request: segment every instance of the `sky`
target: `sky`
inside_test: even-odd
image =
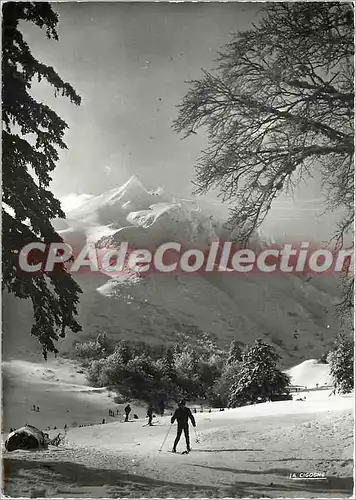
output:
[[[60,198],[86,193],[96,195],[126,182],[131,175],[135,175],[149,188],[160,186],[177,195],[190,196],[193,190],[194,164],[207,143],[203,132],[185,140],[170,128],[177,115],[177,106],[190,86],[186,82],[200,77],[202,68],[211,69],[218,51],[230,40],[232,34],[249,28],[260,19],[262,3],[146,3],[67,2],[51,4],[59,14],[59,42],[48,40],[39,28],[29,25],[23,27],[24,35],[36,57],[54,68],[64,80],[69,81],[83,99],[79,108],[62,98],[54,98],[51,89],[44,84],[34,88],[35,95],[56,110],[69,126],[64,139],[69,149],[62,152],[53,179],[52,190]],[[291,219],[296,234],[310,233],[325,236],[334,225],[335,216],[319,217],[322,207],[322,196],[319,180],[307,181],[297,192],[294,199],[283,197],[278,201],[268,220],[270,231],[289,231]],[[212,191],[207,197],[216,201],[217,193]]]

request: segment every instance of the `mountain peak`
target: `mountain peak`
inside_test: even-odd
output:
[[[145,191],[147,191],[145,187],[138,177],[136,175],[132,175],[128,181],[124,184],[121,186],[120,190],[126,190],[126,189],[135,187],[140,188]]]

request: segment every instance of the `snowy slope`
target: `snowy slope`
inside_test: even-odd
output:
[[[313,388],[317,386],[317,383],[320,387],[323,386],[332,386],[332,381],[330,371],[330,366],[327,364],[318,363],[317,359],[311,359],[304,361],[298,365],[293,367],[286,372],[291,376],[291,384],[294,385],[304,386],[308,388]]]
[[[147,422],[144,418],[126,423],[115,421],[102,425],[70,428],[64,446],[41,453],[19,451],[4,454],[6,479],[5,494],[12,496],[32,497],[127,498],[208,498],[261,498],[261,492],[271,498],[350,498],[353,490],[352,472],[353,464],[353,397],[327,396],[326,391],[322,391],[324,398],[317,398],[311,392],[306,401],[290,401],[262,404],[225,411],[196,413],[197,433],[191,432],[192,452],[187,456],[169,454],[176,430],[170,427],[170,415],[155,419],[154,427],[142,427]],[[328,481],[292,481],[289,477],[291,472],[313,472],[325,472]],[[61,412],[62,392],[57,399],[53,391],[48,397],[48,403],[56,404],[57,414]],[[177,447],[181,452],[185,447],[182,440]]]
[[[71,427],[86,424],[100,424],[105,417],[107,423],[122,420],[124,404],[116,405],[113,399],[115,395],[103,388],[96,388],[89,386],[83,373],[77,364],[61,359],[54,359],[47,362],[33,362],[14,360],[2,363],[2,371],[4,388],[3,403],[3,428],[6,432],[12,427],[18,428],[26,423],[45,430],[49,427],[63,428],[65,424]],[[133,413],[143,416],[146,408],[136,404],[132,403]],[[118,416],[110,417],[108,410],[118,408],[120,412]],[[39,412],[32,411],[33,405],[40,408]]]

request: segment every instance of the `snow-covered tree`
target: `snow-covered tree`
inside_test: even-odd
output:
[[[262,10],[262,19],[250,29],[234,35],[230,43],[220,51],[213,71],[204,70],[200,79],[189,82],[190,87],[179,106],[179,114],[173,125],[174,129],[186,137],[196,133],[202,127],[207,134],[208,144],[196,164],[197,178],[195,184],[200,195],[212,189],[218,189],[223,200],[235,205],[228,222],[239,242],[246,243],[266,218],[275,200],[284,192],[291,192],[302,182],[319,172],[322,179],[322,190],[327,210],[342,212],[335,235],[336,247],[342,247],[344,236],[352,231],[354,216],[354,9],[352,2],[315,2],[267,2]],[[340,305],[341,310],[353,308],[353,278],[345,282],[344,299]]]
[[[230,347],[228,354],[228,356],[227,363],[230,364],[236,362],[238,362],[242,360],[242,351],[239,345],[238,341],[235,340],[231,342]]]
[[[274,394],[280,394],[286,391],[290,383],[290,377],[281,371],[277,366],[280,357],[276,352],[272,346],[261,340],[257,340],[252,344],[248,346],[243,352],[241,365],[236,380],[231,387],[229,397],[229,405],[233,407],[251,401],[256,401],[258,397],[263,397],[268,398]]]
[[[262,20],[251,29],[234,35],[232,41],[219,52],[217,64],[213,72],[204,71],[201,79],[190,82],[190,89],[179,107],[179,117],[174,123],[175,130],[190,135],[201,127],[207,128],[209,144],[197,165],[197,184],[200,193],[217,186],[226,200],[237,201],[237,206],[231,217],[231,223],[238,231],[241,239],[248,239],[265,218],[273,202],[280,192],[294,186],[315,172],[315,165],[319,163],[324,182],[326,203],[333,209],[337,207],[346,208],[347,214],[339,228],[338,236],[342,237],[346,231],[352,229],[354,214],[353,156],[354,152],[353,114],[354,102],[354,21],[353,4],[346,2],[269,2],[264,6]]]
[[[176,371],[175,367],[173,350],[170,348],[168,348],[162,361],[162,371],[165,376],[171,380],[175,380],[176,376]]]
[[[345,333],[340,333],[335,342],[335,346],[328,356],[328,361],[330,365],[330,370],[333,382],[335,392],[343,394],[350,393],[354,387],[354,342],[352,338],[345,335]]]

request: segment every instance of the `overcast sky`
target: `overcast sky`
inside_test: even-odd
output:
[[[63,79],[71,83],[84,100],[79,108],[62,99],[53,99],[51,90],[43,85],[36,95],[51,105],[71,127],[64,137],[69,149],[61,154],[52,187],[56,195],[61,197],[73,193],[98,194],[124,182],[135,173],[148,188],[162,186],[176,195],[191,195],[195,161],[206,144],[203,133],[183,141],[170,127],[177,114],[176,106],[189,88],[185,80],[199,78],[202,68],[211,69],[218,50],[230,40],[232,33],[250,28],[252,23],[259,20],[261,3],[101,3],[70,2],[51,4],[60,15],[59,42],[49,41],[38,28],[29,25],[24,28],[25,36],[35,56],[55,68]],[[296,200],[281,200],[269,221],[271,228],[282,230],[291,226],[288,220],[292,217],[296,233],[304,233],[309,224],[311,234],[325,235],[333,225],[334,218],[327,221],[319,217],[322,198],[319,181],[308,182],[296,193]],[[210,199],[217,195],[211,192]]]

